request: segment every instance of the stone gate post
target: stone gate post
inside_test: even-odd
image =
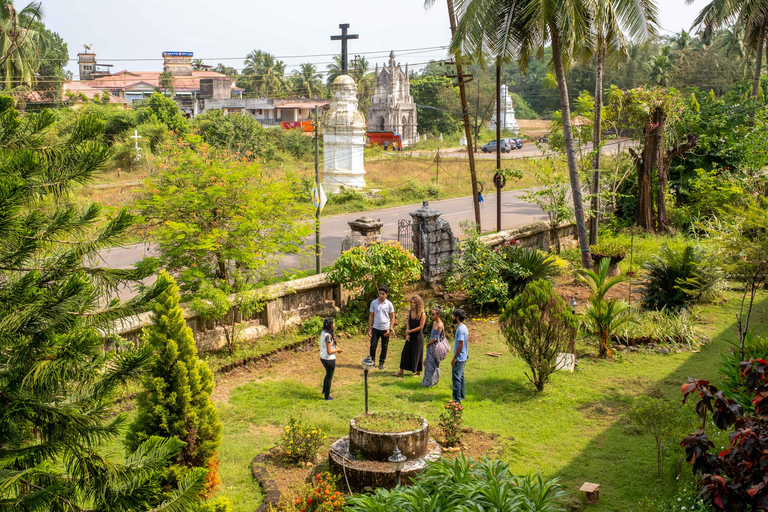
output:
[[[452,263],[451,259],[456,247],[456,242],[449,223],[440,218],[441,212],[433,209],[428,205],[428,201],[424,201],[422,206],[418,211],[408,213],[412,218],[412,234],[414,255],[420,260],[423,266],[422,279],[429,283],[434,283],[450,270]]]

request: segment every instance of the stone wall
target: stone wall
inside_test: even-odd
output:
[[[502,232],[485,235],[480,238],[483,242],[492,247],[496,247],[512,237],[519,242],[519,246],[524,247],[534,247],[545,251],[549,251],[551,247],[555,245],[554,237],[549,228],[546,222],[540,221],[534,223],[516,227]],[[567,224],[560,226],[557,230],[557,235],[560,240],[561,246],[566,247],[572,244],[576,239],[576,224]]]
[[[317,275],[268,286],[251,292],[263,297],[268,301],[262,311],[255,313],[249,318],[245,319],[245,328],[241,335],[241,339],[250,340],[269,334],[275,334],[287,327],[300,324],[304,320],[313,316],[325,316],[335,313],[348,301],[349,295],[343,286],[326,281],[325,274]],[[202,320],[189,304],[181,304],[186,322],[193,332],[198,350],[203,351],[217,350],[225,345],[225,339],[223,328],[214,326],[212,321]],[[136,341],[143,328],[153,325],[151,313],[143,313],[115,321],[113,332],[122,338],[131,341]],[[244,320],[239,317],[238,321]]]

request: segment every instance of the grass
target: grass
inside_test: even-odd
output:
[[[674,480],[655,477],[655,445],[650,437],[637,434],[627,418],[627,411],[640,396],[649,395],[679,401],[679,386],[688,376],[716,380],[720,355],[733,333],[732,319],[737,307],[734,294],[729,294],[727,303],[703,307],[701,313],[712,341],[698,353],[687,352],[667,355],[632,353],[612,361],[582,359],[575,373],[557,373],[542,393],[536,393],[524,374],[527,368],[508,352],[499,335],[495,317],[468,320],[471,356],[467,368],[467,398],[463,424],[476,430],[496,433],[506,439],[501,458],[510,463],[515,474],[541,471],[547,478],[558,477],[574,493],[585,480],[602,484],[601,501],[594,511],[634,511],[643,499],[664,497],[675,491]],[[344,340],[345,353],[339,356],[333,390],[336,401],[329,403],[319,399],[323,372],[314,354],[298,354],[263,371],[257,371],[231,390],[228,399],[217,403],[226,428],[221,448],[223,495],[229,497],[237,511],[253,510],[258,494],[247,473],[247,461],[278,443],[281,430],[291,416],[302,417],[336,438],[348,434],[349,420],[361,414],[363,407],[362,371],[357,361],[367,350],[367,342],[361,335]],[[450,396],[450,374],[446,363],[438,388],[422,389],[419,378],[394,379],[387,371],[370,373],[370,403],[373,410],[394,410],[424,416],[434,426]],[[403,338],[391,340],[389,364],[395,366]],[[762,319],[766,303],[762,293],[757,308]],[[488,351],[503,353],[499,359],[484,356]]]
[[[392,433],[397,432],[408,432],[421,429],[421,422],[418,416],[396,411],[382,411],[363,415],[357,417],[356,422],[357,426],[365,430],[376,432]]]

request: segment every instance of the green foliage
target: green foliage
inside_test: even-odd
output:
[[[539,119],[539,115],[532,109],[527,101],[519,94],[513,92],[509,94],[515,109],[515,118],[520,119],[532,120]]]
[[[624,257],[627,253],[627,249],[617,244],[602,243],[590,246],[590,251],[592,255],[606,257],[611,258],[620,257]]]
[[[208,111],[196,117],[191,126],[202,136],[203,141],[220,150],[224,150],[250,160],[259,159],[266,161],[277,159],[283,137],[294,141],[296,133],[286,133],[281,129],[266,129],[251,115],[225,115],[224,111],[218,109]],[[311,149],[312,138],[301,135],[304,140],[292,143],[290,152],[304,154]]]
[[[481,511],[492,510],[542,512],[556,512],[562,510],[559,502],[568,495],[556,479],[544,480],[539,473],[522,477],[510,475],[508,464],[497,460],[476,461],[462,454],[453,460],[444,458],[428,464],[425,470],[413,479],[412,485],[400,487],[390,491],[380,488],[370,495],[356,495],[347,499],[348,506],[359,512],[381,512],[395,510],[406,512],[421,512],[429,510]]]
[[[218,497],[218,498],[207,501],[195,512],[231,512],[231,506],[230,502],[227,498],[223,497]]]
[[[361,299],[351,300],[335,318],[335,329],[340,332],[355,333],[361,332],[367,328],[367,323],[369,312],[369,301],[363,298]]]
[[[306,424],[301,422],[292,416],[281,437],[281,448],[284,455],[284,459],[287,463],[297,465],[306,462],[314,462],[316,458],[318,450],[326,438],[321,429]]]
[[[551,255],[537,249],[525,247],[519,247],[515,244],[508,243],[496,248],[504,261],[501,273],[502,278],[507,285],[509,298],[513,298],[522,293],[528,283],[543,279],[550,280],[561,272],[561,267],[558,262],[556,255]]]
[[[752,328],[745,335],[743,351],[741,351],[738,343],[729,343],[730,347],[721,354],[721,362],[719,366],[719,370],[723,380],[721,389],[726,398],[732,399],[742,407],[746,414],[752,414],[756,411],[752,401],[754,394],[749,388],[740,368],[740,363],[745,360],[762,359],[768,360],[768,340],[755,334]]]
[[[555,241],[557,254],[560,254],[560,243],[557,234],[557,228],[564,224],[573,221],[573,208],[569,200],[570,186],[566,178],[561,174],[555,172],[550,157],[545,157],[546,163],[537,162],[540,167],[539,171],[533,172],[538,186],[533,190],[527,192],[521,197],[526,201],[537,205],[547,213],[551,237]]]
[[[245,324],[237,322],[241,317],[246,320],[252,317],[254,313],[261,312],[266,304],[267,298],[256,291],[251,290],[249,286],[244,286],[237,279],[234,287],[225,286],[218,288],[205,281],[194,296],[192,307],[203,320],[212,319],[223,328],[225,334],[226,348],[231,355],[239,346],[242,332],[245,328]]]
[[[343,253],[326,274],[328,281],[362,287],[362,297],[367,300],[371,300],[377,295],[379,286],[387,286],[389,290],[389,298],[395,305],[403,300],[404,288],[407,284],[418,280],[421,276],[422,266],[415,257],[396,242],[373,243],[368,246],[359,246]]]
[[[648,280],[641,290],[643,294],[642,307],[658,310],[665,308],[675,310],[697,302],[703,302],[716,296],[722,279],[720,272],[715,269],[701,251],[692,246],[687,246],[681,251],[674,250],[668,246],[662,246],[660,256],[655,256],[653,260],[644,264],[643,268],[648,271]]]
[[[614,331],[614,338],[627,343],[638,342],[644,343],[655,341],[673,346],[684,346],[690,349],[696,349],[706,338],[699,328],[697,328],[695,315],[688,309],[682,309],[675,311],[663,309],[656,311],[645,311],[635,316],[636,323],[634,322],[623,325],[620,330]]]
[[[585,311],[586,326],[594,333],[598,335],[600,357],[611,355],[609,346],[612,335],[624,324],[637,322],[630,313],[628,304],[616,299],[604,299],[609,289],[620,282],[629,280],[626,276],[618,276],[608,279],[607,273],[611,261],[607,258],[603,258],[599,263],[597,272],[586,268],[580,271],[579,279],[590,287],[592,291],[590,302]]]
[[[508,287],[502,276],[502,272],[506,265],[503,257],[496,251],[490,248],[479,239],[479,235],[474,227],[466,231],[467,237],[459,243],[459,253],[453,255],[453,263],[451,272],[446,281],[449,290],[465,292],[469,304],[480,309],[489,308],[500,308],[508,299]],[[508,274],[518,270],[522,277],[524,270],[516,267],[510,267]]]
[[[299,333],[303,335],[318,335],[322,330],[324,318],[316,315],[305,320],[301,325],[299,329]]]
[[[523,359],[532,373],[526,375],[538,391],[542,391],[556,367],[556,359],[559,352],[572,352],[578,322],[565,303],[554,291],[552,283],[546,280],[538,280],[528,284],[522,294],[508,302],[499,319],[502,334],[511,351]]]
[[[463,435],[462,419],[464,407],[458,402],[451,400],[444,406],[444,410],[440,417],[438,424],[442,431],[444,436],[443,443],[444,446],[455,446],[459,444]]]
[[[692,415],[678,404],[657,398],[643,397],[630,410],[630,418],[642,433],[653,437],[656,446],[657,464],[657,476],[663,476],[664,463],[664,446],[677,446],[681,437],[691,430],[692,424]]]
[[[205,144],[196,150],[179,148],[159,162],[160,171],[147,182],[146,192],[140,204],[145,217],[156,226],[155,235],[160,260],[165,268],[178,273],[178,281],[184,291],[197,291],[205,281],[229,293],[238,291],[272,273],[282,254],[299,253],[305,237],[312,227],[300,221],[309,216],[311,205],[299,203],[296,198],[298,192],[292,177],[288,174],[278,179],[264,172],[258,165],[238,159],[229,160],[228,154],[212,151]]]
[[[185,444],[177,439],[149,438],[119,464],[100,451],[102,443],[114,441],[126,419],[113,408],[113,400],[122,384],[136,381],[152,356],[148,347],[105,353],[101,333],[106,332],[114,319],[137,312],[164,289],[160,282],[126,303],[106,299],[105,292],[150,276],[157,268],[144,262],[138,268],[115,270],[90,266],[85,262],[98,261],[98,251],[122,244],[135,218],[124,210],[105,220],[98,205],[75,206],[65,200],[82,184],[90,182],[109,157],[109,151],[99,140],[103,126],[94,116],[81,116],[71,134],[51,145],[48,136],[56,117],[49,111],[25,115],[14,110],[11,98],[0,97],[0,312],[0,473],[0,509],[49,510],[104,510],[143,511],[158,500],[159,475]],[[168,497],[168,509],[192,508],[205,481],[205,471],[191,473],[182,487]]]
[[[338,205],[342,211],[360,211],[366,209],[366,199],[364,195],[356,189],[350,188],[345,188],[342,186],[338,192],[334,194],[329,194],[328,199],[328,205]]]
[[[136,108],[137,123],[160,123],[167,127],[167,129],[180,134],[188,133],[189,127],[188,121],[181,111],[178,105],[173,99],[156,92],[150,97],[143,100]]]
[[[417,106],[418,133],[429,132],[436,134],[441,133],[448,134],[458,131],[460,118],[451,112],[451,107],[455,102],[456,92],[453,87],[452,80],[444,76],[427,75],[410,80],[410,91]]]
[[[299,512],[340,512],[345,509],[345,498],[339,490],[338,492],[338,486],[341,476],[324,472],[317,475],[312,482],[297,499],[294,500],[291,511]]]
[[[213,374],[199,357],[191,329],[186,326],[183,312],[179,305],[179,290],[170,276],[163,270],[157,280],[166,288],[153,307],[153,325],[148,328],[147,345],[152,352],[153,358],[142,381],[143,391],[137,396],[137,414],[126,439],[126,445],[129,451],[133,451],[148,438],[155,435],[178,438],[187,444],[176,458],[176,464],[190,468],[207,468],[215,457],[220,443],[222,426],[215,407],[210,398],[214,388]]]

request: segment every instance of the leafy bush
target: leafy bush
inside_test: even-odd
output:
[[[422,266],[412,253],[405,250],[398,242],[391,242],[375,243],[368,246],[358,246],[343,253],[326,273],[327,278],[333,282],[362,287],[362,297],[366,300],[371,300],[377,296],[379,287],[385,285],[389,288],[389,298],[395,305],[403,300],[404,287],[409,283],[416,281],[421,277]]]
[[[141,101],[135,108],[137,121],[139,124],[148,123],[160,123],[166,126],[170,130],[182,135],[189,131],[189,122],[181,111],[179,105],[171,98],[156,92],[151,96]]]
[[[290,130],[283,130],[282,135],[281,148],[287,153],[296,158],[303,158],[311,154],[314,150],[314,139],[308,136],[300,129],[294,129]]]
[[[340,314],[335,317],[335,330],[339,332],[359,333],[364,331],[367,327],[367,323],[369,312],[369,302],[364,298],[349,301]]]
[[[664,309],[657,311],[647,311],[635,316],[636,322],[626,324],[619,330],[615,332],[614,339],[632,344],[633,340],[652,341],[673,345],[683,345],[689,348],[696,348],[705,338],[704,334],[695,326],[696,320],[695,315],[688,309],[682,309],[678,311],[670,311]]]
[[[290,464],[299,464],[305,462],[314,462],[318,451],[326,437],[320,429],[316,427],[311,427],[301,422],[292,416],[281,437],[281,448],[284,454],[284,460]]]
[[[218,497],[218,498],[210,500],[204,503],[201,507],[196,510],[196,512],[231,512],[231,505],[228,499],[224,497]]]
[[[761,359],[768,360],[768,341],[763,337],[755,335],[753,330],[749,330],[745,336],[743,358],[738,343],[732,342],[729,350],[721,355],[720,372],[723,378],[723,393],[725,397],[733,400],[740,405],[745,412],[753,414],[755,409],[752,403],[753,394],[749,388],[741,372],[740,364],[742,360],[757,360]]]
[[[643,295],[642,305],[646,308],[658,310],[663,308],[672,309],[679,309],[689,304],[709,300],[717,294],[722,280],[721,274],[709,264],[705,264],[703,254],[692,246],[687,246],[681,251],[675,250],[666,245],[661,248],[661,255],[642,265],[648,272],[648,282],[640,289]]]
[[[561,260],[554,254],[548,254],[542,251],[532,248],[504,245],[499,251],[504,261],[502,267],[502,277],[507,284],[509,298],[513,298],[522,293],[528,283],[544,279],[550,280],[561,272],[562,267]]]
[[[460,443],[462,435],[462,426],[461,426],[464,407],[459,403],[451,400],[444,407],[445,411],[441,415],[439,421],[439,425],[443,432],[445,446],[454,446]]]
[[[501,307],[508,299],[507,285],[501,277],[504,260],[498,252],[491,249],[479,239],[478,233],[473,230],[467,233],[468,237],[459,243],[459,253],[453,256],[453,265],[451,273],[446,280],[446,284],[449,290],[454,291],[460,290],[466,293],[467,302],[471,305],[480,309],[491,307]]]
[[[299,333],[303,335],[319,335],[322,330],[323,324],[323,318],[319,316],[314,316],[305,320],[301,325],[299,329]]]
[[[364,195],[354,188],[346,188],[342,186],[339,191],[333,194],[329,194],[327,202],[328,206],[337,206],[341,210],[351,212],[365,210],[367,205],[367,201]]]
[[[689,414],[676,403],[657,398],[643,397],[632,407],[629,414],[630,418],[637,426],[642,433],[652,436],[656,444],[657,464],[657,475],[662,477],[663,473],[664,450],[665,446],[678,445],[680,437],[692,427]]]
[[[520,477],[510,474],[509,465],[503,462],[487,460],[475,461],[462,454],[454,460],[444,459],[429,463],[424,471],[414,478],[411,486],[403,486],[390,490],[379,488],[373,494],[350,496],[346,503],[354,510],[360,512],[378,512],[394,510],[405,512],[422,512],[426,510],[488,510],[554,512],[562,510],[558,502],[568,496],[556,479],[546,480],[539,474]]]
[[[578,323],[575,317],[565,303],[555,292],[551,282],[544,280],[531,282],[520,295],[508,302],[499,320],[504,338],[511,351],[523,359],[531,370],[531,375],[526,375],[538,391],[542,391],[551,374],[555,371],[557,354],[564,351],[574,340]]]

